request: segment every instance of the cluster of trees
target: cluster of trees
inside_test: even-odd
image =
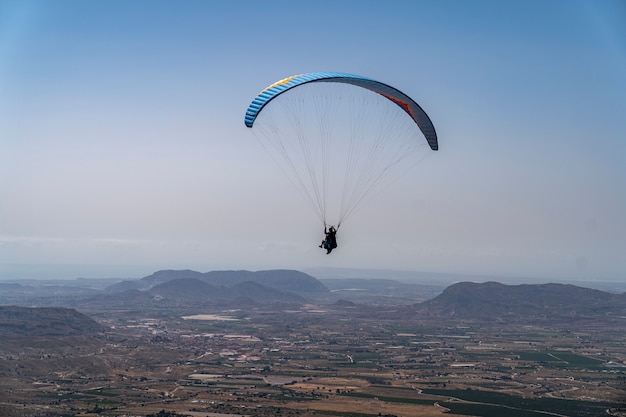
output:
[[[145,417],[189,417],[188,415],[180,414],[172,411],[168,411],[162,410],[155,414],[150,414]]]

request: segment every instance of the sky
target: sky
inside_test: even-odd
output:
[[[388,269],[552,279],[625,281],[626,273],[626,4],[623,0],[361,1],[59,1],[0,0],[0,278],[142,277],[160,269],[301,269],[323,267]],[[438,133],[440,149],[402,177],[342,225],[338,236],[339,248],[329,256],[317,247],[323,231],[316,217],[243,123],[246,107],[263,88],[286,76],[315,71],[337,71],[364,75],[392,85],[415,99],[428,113]]]

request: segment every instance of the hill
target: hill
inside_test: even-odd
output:
[[[616,317],[626,314],[626,294],[617,294],[566,284],[535,284],[507,285],[495,282],[477,283],[463,282],[449,286],[435,298],[416,305],[420,314],[436,315],[441,317],[479,319],[492,319],[543,318],[541,317],[560,318],[607,317]]]
[[[0,335],[7,336],[13,335],[34,336],[69,336],[94,333],[104,330],[102,326],[92,319],[84,315],[73,309],[52,307],[36,308],[32,308],[12,306],[0,306]]]

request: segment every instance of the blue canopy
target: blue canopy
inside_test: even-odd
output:
[[[319,82],[333,82],[349,84],[364,88],[379,94],[397,104],[414,120],[425,137],[430,147],[434,151],[438,150],[438,143],[435,129],[430,119],[423,109],[410,97],[393,87],[375,80],[358,75],[335,72],[315,72],[311,73],[295,75],[281,80],[265,88],[252,102],[245,113],[245,125],[251,129],[257,117],[267,103],[279,95],[291,89],[306,83]]]

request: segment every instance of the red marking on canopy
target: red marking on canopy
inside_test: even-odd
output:
[[[412,116],[412,113],[408,104],[409,103],[407,103],[392,96],[382,93],[378,93],[380,94],[386,98],[392,101],[404,109],[408,114]]]

